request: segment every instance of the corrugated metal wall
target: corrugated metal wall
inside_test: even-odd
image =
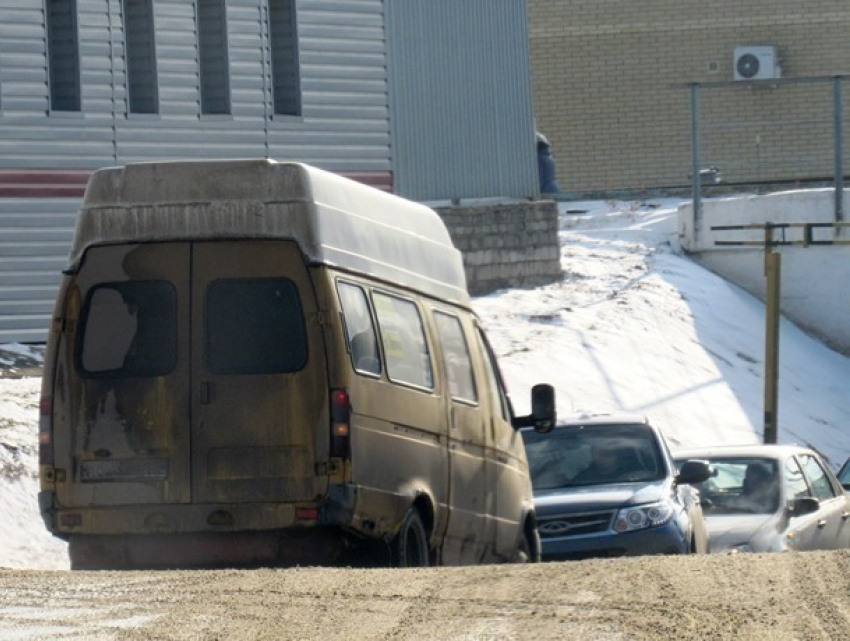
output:
[[[105,166],[165,158],[225,158],[266,157],[297,160],[383,185],[392,178],[396,193],[420,201],[490,197],[535,197],[537,189],[525,0],[297,0],[301,116],[273,116],[266,0],[225,0],[231,114],[202,115],[194,0],[153,0],[158,113],[128,113],[122,0],[76,0],[81,98],[80,112],[50,112],[44,0],[2,0],[0,7],[0,342],[45,340],[60,270],[64,267],[86,171]],[[390,97],[389,82],[398,84]]]
[[[168,158],[212,158],[267,157],[294,159],[342,173],[374,172],[388,174],[391,169],[383,7],[382,0],[298,0],[298,18],[302,116],[272,116],[269,55],[265,26],[266,2],[261,0],[226,0],[230,68],[231,115],[201,115],[195,8],[193,0],[154,0],[159,114],[128,114],[121,0],[77,0],[82,100],[80,112],[50,112],[44,0],[3,0],[0,10],[0,175],[0,249],[0,342],[45,340],[61,270],[65,267],[80,198],[45,198],[44,176],[26,176],[26,172],[52,169],[85,170],[129,162]],[[58,194],[80,191],[78,185],[51,191]]]
[[[332,170],[390,170],[389,129],[382,1],[378,0],[298,0],[298,13],[303,116],[266,118],[271,112],[270,68],[264,23],[265,3],[260,0],[227,0],[227,16],[232,98],[231,115],[201,115],[195,9],[193,0],[155,0],[154,5],[159,101],[158,114],[127,114],[121,0],[77,0],[82,94],[82,112],[49,112],[43,0],[4,0],[0,12],[0,168],[91,168],[159,158],[221,158],[269,156],[277,158],[294,158]]]
[[[67,267],[67,259],[75,222],[78,200],[58,199],[16,199],[0,200],[0,296],[0,342],[43,342],[46,337],[57,289],[60,282],[62,270]]]
[[[398,192],[417,200],[504,197],[535,198],[539,195],[537,172],[526,9],[526,0],[432,0],[416,2],[386,2],[391,108],[398,117],[393,119],[394,164]]]

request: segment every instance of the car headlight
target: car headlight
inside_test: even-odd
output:
[[[673,507],[667,502],[662,501],[658,503],[621,509],[617,515],[614,526],[615,532],[622,533],[663,525],[670,521],[674,514]]]

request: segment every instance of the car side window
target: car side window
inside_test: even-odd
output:
[[[785,478],[788,489],[788,498],[792,500],[804,497],[812,496],[808,484],[796,458],[790,456],[785,463]]]
[[[441,312],[434,312],[434,319],[442,350],[443,359],[445,366],[448,386],[451,397],[456,400],[469,403],[477,403],[478,397],[468,347],[461,323],[458,317]]]
[[[422,319],[415,303],[411,300],[380,292],[374,292],[373,297],[388,376],[391,381],[433,390],[433,372]]]
[[[818,460],[812,456],[807,454],[803,454],[799,457],[805,474],[809,481],[814,497],[822,501],[829,500],[836,496],[835,491],[824,469]]]
[[[376,334],[366,294],[362,287],[347,283],[339,282],[337,288],[343,313],[347,341],[354,369],[361,374],[380,375],[381,371],[381,365]]]

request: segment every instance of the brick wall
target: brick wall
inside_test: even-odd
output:
[[[528,0],[533,86],[537,128],[551,140],[561,190],[568,193],[689,186],[691,159],[690,93],[684,84],[733,80],[733,49],[743,45],[773,45],[778,48],[783,78],[825,76],[850,72],[850,2],[835,0]],[[828,84],[749,88],[744,83],[731,90],[701,90],[704,135],[701,139],[703,166],[718,165],[725,180],[737,182],[798,180],[833,176],[832,89]],[[850,111],[850,79],[843,90],[845,113]]]
[[[484,295],[499,289],[511,287],[529,288],[553,282],[561,278],[557,204],[552,201],[538,201],[435,208],[446,224],[454,243],[462,253],[469,291],[473,295]]]

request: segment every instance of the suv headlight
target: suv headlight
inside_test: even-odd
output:
[[[623,533],[663,525],[670,521],[674,514],[673,507],[667,502],[662,501],[658,503],[621,509],[618,513],[614,525],[614,530],[619,533]]]

